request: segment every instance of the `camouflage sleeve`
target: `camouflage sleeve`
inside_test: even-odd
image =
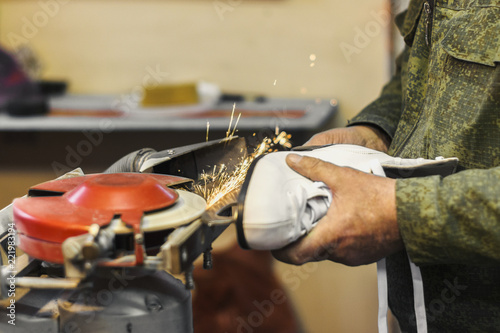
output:
[[[500,260],[500,198],[498,194],[498,184],[500,184],[500,166],[490,169],[482,170],[478,169],[468,170],[443,178],[438,176],[419,178],[397,179],[396,193],[398,220],[400,231],[410,258],[417,264],[437,264],[441,263],[452,264],[470,264],[479,265],[498,264]]]
[[[402,110],[401,71],[401,67],[402,59],[407,57],[408,50],[405,50],[398,58],[396,62],[396,73],[388,83],[384,86],[380,95],[377,99],[367,106],[361,112],[348,122],[348,126],[359,125],[369,125],[377,127],[382,130],[392,139],[397,128]]]

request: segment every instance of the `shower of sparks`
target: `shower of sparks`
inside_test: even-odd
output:
[[[205,198],[207,202],[207,208],[209,208],[222,199],[226,195],[239,188],[243,182],[250,166],[253,160],[266,152],[269,148],[264,140],[255,150],[251,155],[245,158],[236,166],[232,172],[229,172],[227,166],[223,164],[218,166],[214,165],[212,172],[203,172],[198,183],[194,185],[195,192]]]
[[[236,166],[232,172],[228,171],[227,166],[223,164],[214,166],[211,172],[203,172],[198,183],[194,185],[194,192],[205,198],[207,202],[207,209],[213,206],[220,200],[233,191],[238,190],[243,183],[247,174],[249,168],[253,161],[258,157],[269,152],[278,151],[278,146],[286,148],[291,148],[290,138],[292,136],[283,131],[279,134],[279,129],[276,129],[276,135],[273,139],[266,138],[260,143],[253,153],[245,158]]]

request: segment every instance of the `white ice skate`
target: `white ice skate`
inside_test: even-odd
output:
[[[367,173],[394,178],[404,178],[439,174],[445,176],[453,173],[458,163],[458,158],[443,158],[439,157],[434,160],[420,159],[405,159],[392,157],[384,153],[361,146],[342,144],[338,144],[302,150],[270,153],[255,160],[249,170],[239,195],[237,225],[238,240],[241,247],[249,249],[268,250],[279,249],[293,242],[311,230],[314,226],[326,213],[330,205],[332,196],[328,187],[323,182],[314,182],[291,169],[286,163],[285,158],[290,153],[314,157],[339,166],[350,167]]]

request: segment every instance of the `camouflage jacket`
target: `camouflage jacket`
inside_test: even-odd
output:
[[[380,97],[350,121],[350,125],[367,124],[378,127],[392,138],[389,154],[411,158],[459,157],[459,172],[451,176],[401,179],[396,182],[398,223],[408,256],[422,268],[429,332],[500,332],[500,67],[500,0],[410,0],[409,10],[395,19],[408,47],[398,59],[398,72],[384,88]],[[387,263],[389,278],[389,302],[404,331],[415,331],[411,279],[408,280],[409,268],[406,263],[406,254],[401,253],[389,257]]]

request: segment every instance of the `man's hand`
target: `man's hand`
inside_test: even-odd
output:
[[[279,260],[293,264],[301,264],[311,261],[330,260],[353,266],[372,263],[403,248],[403,243],[398,229],[395,199],[395,180],[364,173],[350,168],[341,167],[313,158],[290,154],[287,158],[287,163],[292,169],[314,181],[322,181],[331,189],[333,198],[331,205],[327,213],[312,230],[309,234],[283,249],[274,251],[273,255]]]
[[[359,125],[345,128],[337,128],[329,130],[316,134],[304,144],[305,146],[335,144],[352,144],[362,146],[384,152],[387,152],[390,142],[390,138],[383,132],[373,127]]]

